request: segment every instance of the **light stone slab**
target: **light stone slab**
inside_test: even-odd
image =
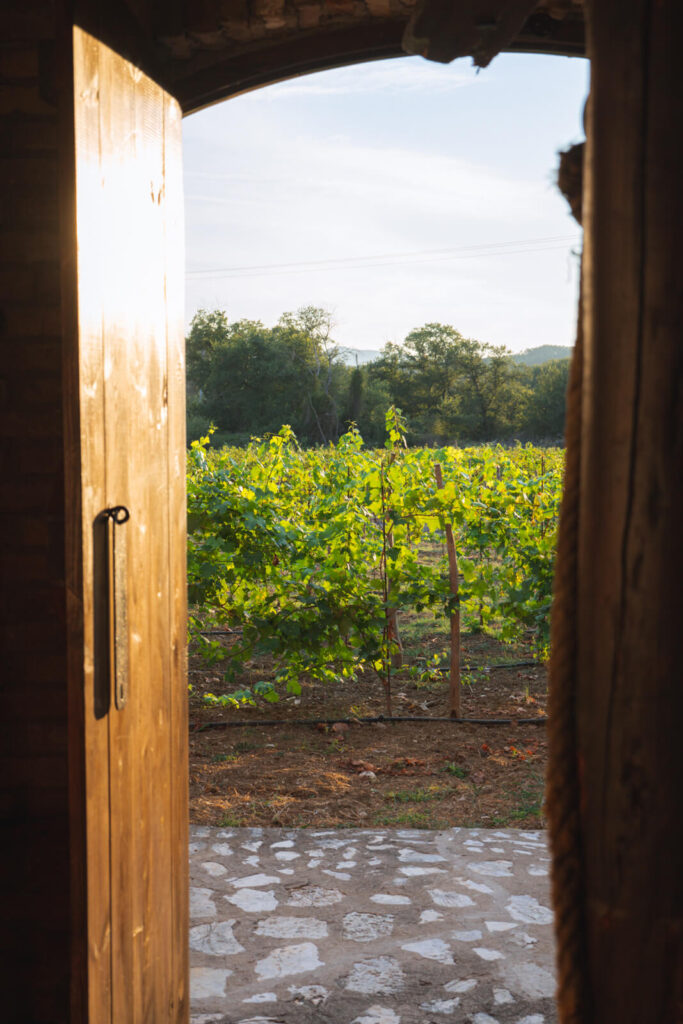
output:
[[[433,867],[410,866],[399,867],[399,872],[404,875],[411,877],[445,873],[444,869]]]
[[[553,917],[552,911],[546,907],[541,905],[535,897],[524,895],[520,896],[512,896],[506,905],[508,912],[513,919],[522,923],[546,925],[552,923]]]
[[[224,865],[214,862],[204,862],[202,866],[203,870],[212,877],[220,877],[227,874],[227,870]]]
[[[232,856],[233,852],[232,848],[226,843],[217,843],[213,844],[211,848],[213,852],[220,856],[225,857]]]
[[[432,909],[428,909],[421,912],[419,920],[419,924],[427,924],[442,920],[444,915],[438,911]]]
[[[512,877],[512,862],[508,860],[472,862],[467,867],[476,874],[493,877]]]
[[[486,961],[492,961],[502,959],[504,959],[505,954],[499,950],[495,950],[485,947],[474,947],[473,952],[482,959]]]
[[[227,979],[233,973],[228,969],[223,968],[193,967],[190,972],[190,995],[191,1001],[202,1001],[213,998],[225,996]]]
[[[259,1016],[254,1017],[244,1018],[238,1021],[237,1024],[283,1024],[282,1021],[272,1017]]]
[[[427,853],[409,848],[399,850],[398,857],[401,862],[422,863],[441,863],[445,862],[446,858],[439,854]]]
[[[458,997],[450,1000],[434,1000],[420,1004],[420,1009],[424,1010],[431,1013],[446,1014],[452,1014],[459,1005],[461,1000]]]
[[[367,942],[374,941],[383,936],[387,936],[392,933],[394,920],[393,916],[368,914],[353,912],[345,915],[342,924],[342,935],[344,939],[359,942]]]
[[[439,938],[432,938],[411,943],[403,944],[401,948],[406,951],[415,953],[425,959],[434,960],[444,964],[453,964],[453,958],[451,950],[448,944],[443,940]]]
[[[377,994],[389,995],[400,991],[404,985],[404,974],[396,958],[383,956],[359,962],[354,964],[345,984],[345,988],[349,991],[366,995]]]
[[[494,988],[493,992],[494,998],[494,1002],[498,1005],[504,1005],[513,1003],[514,1000],[511,994],[508,990],[499,988]]]
[[[352,1024],[400,1024],[400,1017],[393,1009],[377,1005],[373,1005],[366,1010],[363,1014],[355,1018]]]
[[[301,907],[317,907],[330,906],[344,899],[343,893],[336,889],[327,889],[317,886],[310,886],[292,893],[288,902],[288,906]]]
[[[213,898],[214,894],[211,889],[199,887],[190,887],[190,916],[195,918],[208,917],[215,917],[217,912]]]
[[[463,980],[452,981],[444,985],[445,991],[463,994],[471,991],[476,987],[478,983],[476,979],[467,979]]]
[[[431,889],[427,891],[435,904],[442,907],[453,908],[461,908],[474,906],[474,900],[468,896],[454,891],[446,891],[438,889]]]
[[[413,902],[409,897],[397,894],[387,894],[381,893],[370,896],[370,900],[374,903],[388,905],[409,905]]]
[[[246,888],[253,889],[279,882],[279,877],[261,873],[230,879],[230,884],[235,888]]]
[[[274,910],[278,905],[278,901],[274,894],[273,890],[266,891],[246,888],[238,890],[234,895],[224,897],[226,900],[235,906],[248,913],[259,913]]]
[[[276,948],[265,959],[256,962],[254,969],[260,980],[268,980],[312,971],[324,965],[318,955],[318,948],[312,943],[308,942],[300,944]]]
[[[484,883],[475,882],[469,879],[463,879],[462,877],[458,877],[454,880],[457,882],[463,887],[480,894],[493,895],[494,890]]]
[[[255,931],[256,935],[265,936],[273,938],[304,938],[317,939],[326,938],[328,934],[328,925],[326,921],[313,918],[289,917],[283,916],[281,917],[273,917],[259,921]]]
[[[236,939],[233,933],[234,920],[216,922],[196,926],[190,929],[190,949],[205,953],[212,956],[234,955],[244,952],[244,948]]]
[[[510,937],[510,941],[521,947],[529,947],[534,945],[538,942],[538,938],[522,931],[519,931]]]
[[[532,962],[507,965],[503,977],[509,988],[532,999],[549,998],[553,996],[555,991],[555,980],[550,971]]]

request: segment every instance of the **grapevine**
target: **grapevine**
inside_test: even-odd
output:
[[[253,439],[246,448],[211,449],[209,436],[194,441],[188,454],[188,575],[192,634],[206,657],[224,660],[227,681],[237,683],[247,664],[267,655],[275,667],[274,678],[213,701],[278,700],[281,692],[300,693],[301,681],[355,681],[369,670],[381,679],[390,702],[392,670],[400,663],[397,624],[403,612],[430,610],[436,616],[449,616],[454,609],[446,561],[444,523],[452,524],[460,574],[457,600],[464,629],[484,629],[506,640],[529,639],[541,657],[547,653],[554,553],[564,457],[562,450],[531,447],[405,448],[405,423],[397,409],[387,412],[387,440],[384,450],[367,449],[355,427],[326,448],[302,449],[289,426],[269,437]],[[227,649],[208,634],[211,626],[235,630]],[[441,464],[444,487],[436,487],[434,465]]]

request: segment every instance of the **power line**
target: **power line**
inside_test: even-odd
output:
[[[316,273],[334,271],[351,271],[385,267],[417,266],[432,263],[511,255],[522,255],[555,250],[565,250],[567,243],[512,250],[487,251],[439,256],[420,259],[390,261],[360,264],[349,264],[341,266],[323,266],[313,265],[287,269],[224,273],[209,273],[201,276],[210,279],[232,279],[279,276]]]
[[[459,247],[399,253],[296,262],[212,268],[187,271],[187,277],[192,279],[228,277],[277,276],[284,274],[291,274],[380,267],[397,266],[501,255],[519,255],[565,248],[569,244],[578,244],[581,238],[573,235],[518,240]]]

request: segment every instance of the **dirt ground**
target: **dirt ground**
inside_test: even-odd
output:
[[[399,673],[393,682],[393,714],[419,716],[420,722],[315,725],[301,724],[303,719],[334,719],[371,717],[385,713],[384,692],[378,680],[368,677],[353,685],[315,686],[302,680],[301,697],[284,697],[279,703],[238,708],[205,707],[201,694],[232,692],[236,686],[224,683],[216,667],[207,668],[195,657],[190,661],[190,782],[191,820],[196,823],[229,826],[447,828],[453,826],[543,828],[543,795],[547,746],[545,725],[517,725],[515,719],[545,717],[546,675],[543,665],[531,664],[530,652],[522,646],[505,645],[476,632],[462,637],[462,716],[469,718],[511,718],[512,725],[478,725],[428,721],[448,714],[448,685],[446,677],[419,684]],[[419,635],[409,653],[445,651],[444,635]],[[255,665],[255,677],[264,678],[264,665]],[[263,719],[277,724],[258,725]]]

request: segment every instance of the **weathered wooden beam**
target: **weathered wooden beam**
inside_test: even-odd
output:
[[[668,1024],[683,1019],[683,692],[680,663],[683,561],[683,373],[681,259],[683,248],[683,192],[681,188],[683,101],[683,8],[678,0],[589,0],[587,10],[592,76],[585,165],[584,344],[577,608],[577,741],[582,861],[582,895],[588,1000],[580,1024]]]
[[[468,3],[455,3],[451,0],[422,0],[406,28],[403,39],[403,47],[408,53],[422,56],[437,62],[448,63],[459,57],[472,56],[478,66],[485,67],[500,51],[508,46],[519,32],[530,14],[537,6],[538,0],[472,0]]]

